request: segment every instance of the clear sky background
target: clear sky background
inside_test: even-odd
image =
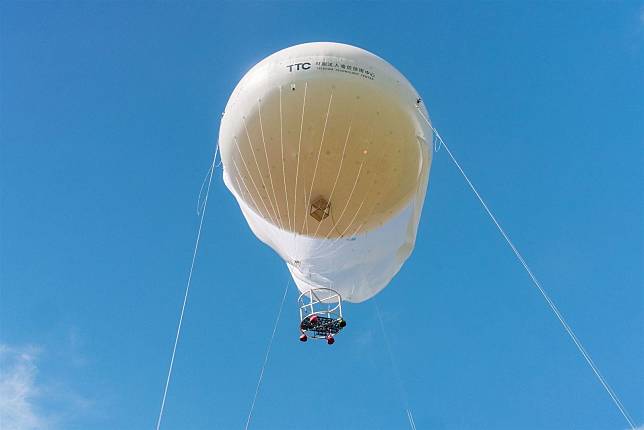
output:
[[[307,41],[338,41],[357,45],[384,57],[409,78],[423,96],[434,122],[640,426],[644,423],[644,69],[643,65],[644,11],[642,2],[536,2],[318,3],[6,2],[0,4],[0,345],[0,416],[5,430],[56,429],[136,430],[153,428],[158,412],[197,225],[197,194],[216,142],[220,115],[235,84],[252,65],[280,48]],[[415,253],[378,299],[404,388],[418,429],[626,429],[626,424],[481,208],[443,150],[435,155]],[[279,258],[253,237],[217,170],[212,190],[162,429],[243,429],[288,272]],[[298,342],[296,292],[290,289],[250,428],[255,429],[408,429],[402,396],[379,330],[373,301],[345,308],[349,324],[334,346]]]

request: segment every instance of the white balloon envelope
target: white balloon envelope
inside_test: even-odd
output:
[[[372,297],[386,286],[412,252],[427,185],[432,153],[429,147],[432,131],[419,114],[428,115],[416,91],[400,72],[378,56],[357,47],[335,43],[307,43],[281,50],[255,65],[241,80],[230,97],[221,122],[219,141],[226,185],[235,197],[253,233],[285,260],[299,290],[304,293],[316,288],[329,288],[339,293],[343,300],[359,303]]]

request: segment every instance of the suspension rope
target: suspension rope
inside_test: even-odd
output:
[[[209,167],[203,179],[199,192],[197,202],[197,210],[196,212],[198,216],[201,215],[201,211],[203,208],[203,202],[204,202],[202,198],[204,189],[206,186],[208,182],[211,172],[211,167]]]
[[[380,328],[385,344],[389,359],[396,382],[400,397],[404,406],[409,423],[412,430],[416,430],[416,427],[411,409],[409,405],[408,398],[405,388],[396,363],[384,325],[381,314],[380,308],[375,297],[373,302],[375,306]]]
[[[233,159],[233,164],[237,170],[238,174],[238,178],[239,176],[242,180],[242,184],[246,190],[247,194],[249,197],[253,205],[253,210],[256,210],[261,216],[261,211],[255,200],[253,196],[250,192],[243,178],[239,172],[237,168],[236,164]],[[240,193],[242,195],[242,199],[245,196],[244,191],[241,187],[240,184],[239,180],[235,176],[235,180],[237,184],[237,189],[239,189]]]
[[[273,220],[272,214],[270,212],[256,184],[245,160],[243,154],[240,149],[238,143],[236,136],[234,139],[235,146],[247,173],[255,190],[261,201],[266,211],[267,217],[271,219],[271,220],[276,226],[276,224]],[[237,167],[236,163],[234,163],[238,172],[241,173]],[[243,175],[242,180],[243,182]],[[233,161],[234,162],[234,158]]]
[[[308,226],[308,212],[311,202],[312,193],[315,183],[318,166],[323,146],[327,126],[331,107],[333,98],[333,92],[331,92],[327,110],[323,129],[319,148],[314,169],[313,176],[310,189],[308,198],[305,202],[305,215],[304,217],[306,226],[306,230],[307,234],[309,233]]]
[[[286,181],[285,165],[284,150],[283,127],[283,121],[282,98],[282,85],[279,88],[279,100],[280,122],[280,140],[281,154],[282,170],[284,190],[286,206],[286,210],[288,219],[289,226],[289,230],[293,229],[291,222],[290,215],[290,210],[289,206],[288,193]]]
[[[350,221],[347,226],[340,234],[331,244],[332,247],[338,240],[343,239],[346,233],[353,225],[358,215],[362,209],[368,195],[368,193],[366,193],[354,215]]]
[[[260,128],[263,145],[265,153],[265,157],[268,171],[269,175],[270,183],[277,210],[277,220],[279,224],[280,229],[284,231],[284,227],[281,220],[281,214],[279,208],[279,204],[276,196],[271,170],[271,166],[269,160],[268,155],[265,138],[261,113],[261,98],[258,102],[258,108]],[[261,170],[259,173],[261,174]]]
[[[339,233],[339,236],[334,239],[325,246],[321,248],[318,254],[325,250],[325,253],[317,257],[323,256],[325,257],[331,255],[337,254],[339,250],[346,246],[348,241],[333,250],[334,245],[339,241],[346,238],[345,234],[349,231],[362,208],[371,190],[368,188],[365,193],[358,209],[345,229],[341,232],[337,229],[340,219],[334,221],[332,229],[325,237],[325,239],[329,239],[331,234],[334,230]],[[371,209],[365,219],[348,237],[352,237],[356,235],[368,221],[375,210],[378,203],[374,202]],[[384,146],[376,159],[376,167],[378,163],[382,163],[382,158],[385,152],[386,146]],[[369,140],[372,141],[374,132],[372,127],[372,134]],[[343,212],[341,218],[348,205],[348,201]],[[326,252],[330,250],[327,254]]]
[[[351,131],[352,126],[352,122],[350,122],[348,128],[343,148],[340,160],[338,171],[336,175],[335,180],[330,193],[329,197],[327,201],[329,206],[333,200],[335,190],[341,173],[346,151],[347,145]],[[313,235],[316,236],[323,222],[319,222],[317,227]]]
[[[278,217],[277,212],[270,197],[268,190],[257,159],[253,145],[247,126],[245,118],[243,116],[242,120],[248,141],[250,150],[257,169],[257,174],[259,175],[263,188],[266,193],[267,198],[275,216],[275,220],[272,220],[273,224],[279,227],[279,223],[277,221]],[[269,174],[270,172],[270,165],[269,167]]]
[[[305,112],[308,82],[305,82],[304,93],[302,107],[302,111],[300,128],[299,135],[297,155],[297,163],[295,179],[294,192],[293,220],[294,232],[296,232],[297,224],[296,220],[297,200],[297,192],[299,176],[299,172],[301,153],[301,145],[303,128],[304,116]]]
[[[187,303],[190,287],[201,235],[211,184],[216,165],[216,160],[219,150],[219,144],[217,144],[210,169],[207,187],[201,211],[199,224],[188,277],[181,309],[176,333],[166,380],[159,413],[155,430],[159,430],[162,421],[169,385],[171,378],[177,347],[181,331],[183,319]]]
[[[333,232],[333,229],[337,228],[346,211],[348,207],[352,201],[352,198],[360,177],[364,163],[364,160],[362,160],[359,167],[354,183],[346,203],[340,215],[334,224],[331,230],[325,235],[325,239],[329,238]],[[370,190],[367,190],[367,194],[368,192]]]
[[[245,430],[248,430],[260,388],[263,378],[268,362],[273,342],[280,319],[283,308],[287,295],[290,285],[290,278],[286,285],[277,315],[273,329],[267,348],[262,366],[260,372],[256,387],[251,405],[245,426]]]
[[[495,225],[529,276],[533,283],[545,300],[551,310],[555,315],[587,363],[624,418],[628,423],[632,430],[636,429],[634,422],[630,415],[616,393],[602,375],[599,369],[558,308],[542,286],[530,268],[527,263],[497,219],[452,153],[448,146],[437,131],[431,124],[427,118],[419,110],[418,112],[435,134],[440,145],[445,149],[452,161],[459,171],[481,204],[483,208]]]

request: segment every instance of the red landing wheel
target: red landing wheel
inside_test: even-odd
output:
[[[327,334],[326,341],[327,339],[327,344],[332,345],[335,341],[334,337],[332,336],[334,335],[329,334],[328,336]]]
[[[309,339],[308,338],[306,334],[302,334],[299,338],[299,339],[301,342],[305,342]]]

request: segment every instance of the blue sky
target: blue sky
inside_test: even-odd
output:
[[[0,417],[8,429],[153,429],[158,411],[197,226],[196,199],[216,141],[220,114],[234,85],[253,64],[274,51],[301,42],[327,40],[359,45],[387,59],[406,75],[424,97],[435,125],[496,213],[636,421],[644,424],[644,177],[643,74],[644,10],[641,2],[564,2],[288,3],[2,2],[0,8]],[[377,297],[417,429],[623,429],[628,427],[442,150],[435,156],[416,251],[388,288]],[[277,256],[253,237],[218,171],[214,182],[162,429],[226,429],[243,428],[288,272]],[[250,428],[255,429],[408,429],[405,407],[378,328],[373,301],[346,307],[349,325],[334,346],[298,342],[296,292],[290,289]]]

